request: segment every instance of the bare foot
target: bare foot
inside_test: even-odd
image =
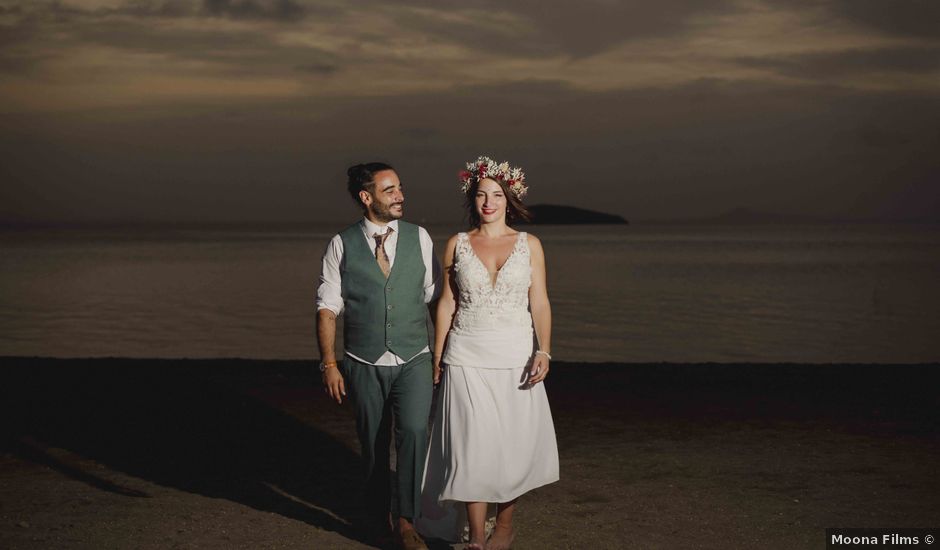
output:
[[[491,536],[486,545],[485,550],[509,550],[514,537],[514,529],[511,527],[503,527],[497,524]]]

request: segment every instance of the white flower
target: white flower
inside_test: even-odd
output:
[[[507,182],[512,182],[508,189],[520,200],[527,194],[528,188],[525,184],[525,175],[521,168],[513,167],[506,161],[499,163],[486,156],[479,156],[476,161],[467,163],[466,167],[468,174],[460,178],[461,191],[466,193],[472,184],[484,178],[490,178]]]

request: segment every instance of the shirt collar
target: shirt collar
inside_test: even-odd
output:
[[[398,230],[398,220],[392,220],[385,226],[381,226],[376,224],[364,217],[363,220],[363,225],[367,233],[370,237],[374,234],[384,235],[389,228],[397,232]]]

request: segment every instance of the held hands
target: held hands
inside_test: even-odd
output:
[[[324,370],[321,376],[324,387],[324,391],[339,404],[342,404],[342,398],[346,396],[345,385],[343,377],[340,373],[338,368],[332,366]]]
[[[531,386],[543,381],[547,376],[550,369],[549,365],[550,361],[550,356],[543,352],[536,352],[533,358],[531,369],[529,370],[527,383]]]

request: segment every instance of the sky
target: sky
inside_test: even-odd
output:
[[[141,221],[200,222],[329,222],[353,219],[359,212],[345,191],[345,169],[353,163],[380,160],[396,166],[405,189],[408,220],[457,221],[462,215],[456,175],[465,162],[484,154],[524,168],[530,188],[527,202],[566,204],[618,214],[635,221],[716,216],[736,208],[831,219],[940,220],[940,1],[810,0],[509,1],[131,0],[0,1],[0,222]]]

